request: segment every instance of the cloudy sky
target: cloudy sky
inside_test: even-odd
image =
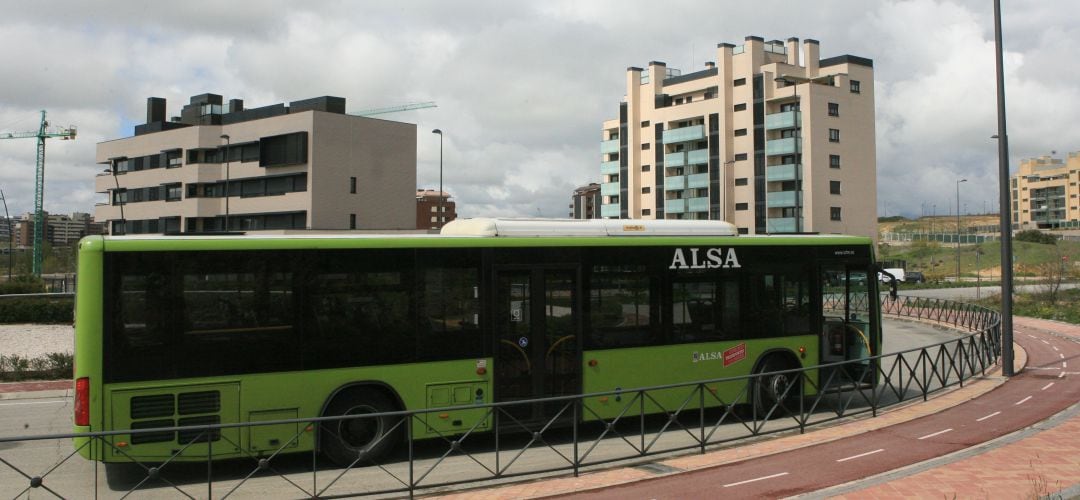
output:
[[[819,39],[822,58],[851,53],[875,61],[879,214],[955,213],[955,179],[968,178],[961,196],[961,211],[976,213],[997,208],[996,121],[992,0],[888,0],[629,1],[291,1],[56,1],[7,4],[0,19],[0,133],[36,130],[42,108],[53,124],[78,126],[77,141],[50,140],[47,146],[45,209],[54,213],[89,212],[106,197],[93,191],[95,144],[131,135],[133,125],[144,121],[146,97],[166,97],[171,117],[190,96],[209,92],[243,100],[248,108],[324,95],[345,96],[349,111],[431,100],[439,107],[386,116],[418,125],[417,187],[438,187],[438,143],[433,127],[445,131],[445,186],[457,199],[461,216],[566,216],[571,190],[599,178],[601,121],[616,117],[625,86],[625,68],[659,60],[690,73],[714,58],[717,43],[741,43],[747,34],[772,39]],[[1003,0],[1011,166],[1028,157],[1080,150],[1080,62],[1080,11],[1071,0]],[[13,215],[33,210],[34,140],[0,140],[0,185]]]

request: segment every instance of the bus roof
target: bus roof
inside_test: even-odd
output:
[[[440,234],[450,236],[517,237],[567,237],[580,236],[589,237],[612,236],[738,236],[736,226],[728,222],[711,220],[648,220],[626,219],[521,219],[499,218],[475,218],[454,220],[446,224],[442,229]]]

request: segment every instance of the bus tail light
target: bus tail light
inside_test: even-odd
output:
[[[75,382],[74,415],[74,423],[78,426],[90,426],[90,421],[89,401],[90,399],[90,382],[88,377],[77,378]]]

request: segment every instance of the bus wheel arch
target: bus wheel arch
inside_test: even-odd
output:
[[[760,418],[772,411],[772,416],[785,416],[789,414],[798,412],[798,402],[801,392],[798,385],[786,389],[791,383],[793,376],[797,377],[798,373],[788,373],[768,376],[759,376],[751,379],[749,395],[751,404]],[[764,373],[802,368],[802,364],[794,353],[787,349],[779,348],[767,351],[759,357],[752,372],[756,375]]]
[[[320,423],[317,441],[317,445],[324,456],[339,466],[370,465],[386,455],[404,438],[405,425],[400,423],[401,417],[378,417],[327,421]],[[373,382],[356,382],[337,388],[324,403],[320,416],[326,417],[390,412],[405,409],[397,393],[384,384]]]

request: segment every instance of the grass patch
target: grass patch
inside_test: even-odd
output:
[[[1058,290],[1056,302],[1050,302],[1050,292],[1027,293],[1015,295],[1013,303],[1013,315],[1061,321],[1074,324],[1080,324],[1080,289]],[[974,302],[980,305],[991,309],[1000,311],[1000,298],[995,296],[982,299]]]

